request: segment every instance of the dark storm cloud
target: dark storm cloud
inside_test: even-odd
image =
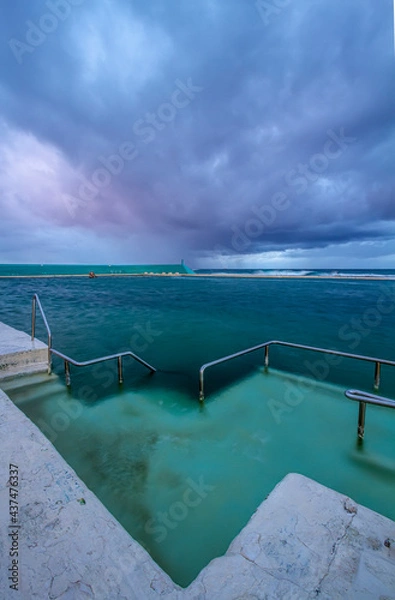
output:
[[[125,239],[125,251],[134,247],[129,236],[160,240],[190,256],[241,255],[300,248],[321,248],[342,243],[387,240],[394,236],[394,102],[395,90],[391,0],[379,4],[375,1],[301,0],[269,15],[266,24],[253,0],[206,0],[178,5],[153,2],[125,1],[55,0],[11,3],[0,26],[2,65],[0,92],[3,137],[0,143],[0,190],[3,213],[19,229],[29,222],[70,233],[84,230],[104,240]]]

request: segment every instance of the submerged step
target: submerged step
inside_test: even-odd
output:
[[[67,397],[67,389],[63,381],[57,375],[51,374],[51,375],[39,373],[19,376],[12,378],[8,378],[0,383],[1,388],[12,400],[18,407],[22,404],[33,402],[42,401],[49,397],[53,401],[58,397]]]
[[[1,383],[1,388],[6,392],[10,390],[14,391],[21,390],[24,388],[30,387],[54,381],[59,381],[59,377],[53,374],[49,375],[46,373],[36,373],[27,374],[15,375],[5,378]]]

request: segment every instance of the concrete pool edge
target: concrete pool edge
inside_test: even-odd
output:
[[[172,592],[179,589],[151,558],[143,548],[130,536],[86,486],[37,427],[17,408],[0,388],[0,431],[3,442],[0,450],[1,462],[0,512],[1,530],[0,547],[7,558],[0,574],[0,589],[8,590],[11,598],[14,590],[9,588],[8,571],[13,558],[9,556],[11,540],[8,534],[12,527],[9,505],[9,465],[18,466],[18,523],[20,527],[18,532],[20,588],[26,598],[58,598],[68,590],[76,596],[102,598],[122,596],[121,589],[128,590],[128,598],[157,597],[170,588]]]
[[[136,541],[130,536],[79,478],[42,433],[12,402],[0,389],[1,476],[0,493],[1,549],[5,559],[0,574],[1,589],[7,590],[9,598],[15,598],[15,589],[10,589],[9,570],[13,560],[9,553],[15,538],[19,549],[17,577],[22,597],[37,598],[120,598],[135,599],[165,597],[170,598],[232,600],[243,598],[310,598],[318,596],[327,599],[352,597],[350,593],[359,598],[377,597],[394,598],[395,580],[395,523],[340,494],[300,475],[289,474],[258,508],[246,526],[233,541],[225,555],[213,560],[185,590],[177,586]],[[18,530],[11,522],[9,464],[18,466]]]

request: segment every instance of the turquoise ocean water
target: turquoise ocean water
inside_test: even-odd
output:
[[[343,397],[344,389],[354,387],[372,391],[373,366],[345,360],[330,366],[323,357],[288,349],[272,348],[269,374],[262,371],[263,357],[261,351],[207,372],[207,398],[203,407],[198,404],[198,369],[204,363],[273,338],[394,360],[395,300],[395,271],[337,272],[337,280],[318,277],[334,271],[301,272],[301,279],[246,279],[217,277],[130,277],[74,278],[67,275],[93,271],[104,274],[106,266],[47,268],[49,274],[64,274],[64,278],[13,278],[6,275],[35,274],[32,266],[4,266],[0,269],[0,320],[21,330],[30,330],[32,293],[39,294],[53,332],[54,347],[79,360],[131,349],[159,369],[151,376],[141,366],[125,360],[125,384],[118,386],[114,364],[72,371],[72,388],[64,393],[62,362],[54,359],[54,371],[59,377],[57,393],[63,389],[64,400],[49,394],[29,399],[27,392],[8,392],[29,416],[37,422],[87,484],[174,579],[182,585],[189,583],[209,560],[223,553],[265,496],[287,472],[296,471],[312,477],[395,519],[393,496],[395,489],[395,411],[368,406],[365,443],[362,448],[356,444],[357,405]],[[63,401],[83,407],[62,432],[56,425]],[[381,394],[395,398],[395,369],[383,368]],[[45,329],[38,318],[37,337],[45,341]],[[347,279],[346,275],[379,276],[368,280]],[[195,499],[193,507],[185,503],[186,497]],[[312,386],[308,378],[314,376],[319,382]],[[302,276],[316,274],[318,280]]]

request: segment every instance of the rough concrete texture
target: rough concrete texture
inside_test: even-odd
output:
[[[0,379],[14,375],[19,374],[43,371],[47,370],[48,352],[48,348],[46,344],[36,339],[32,341],[30,336],[24,332],[15,329],[0,322]]]
[[[139,544],[135,542],[83,483],[34,424],[0,390],[0,548],[2,559],[0,565],[0,596],[6,599],[57,599],[142,600],[158,598],[202,600],[320,599],[395,600],[395,523],[355,503],[350,499],[300,475],[289,474],[259,507],[247,525],[231,544],[226,555],[211,562],[187,589],[181,589],[166,575]],[[19,466],[18,518],[18,591],[11,589],[8,569],[11,565],[12,526],[9,506],[10,490],[9,463]]]

